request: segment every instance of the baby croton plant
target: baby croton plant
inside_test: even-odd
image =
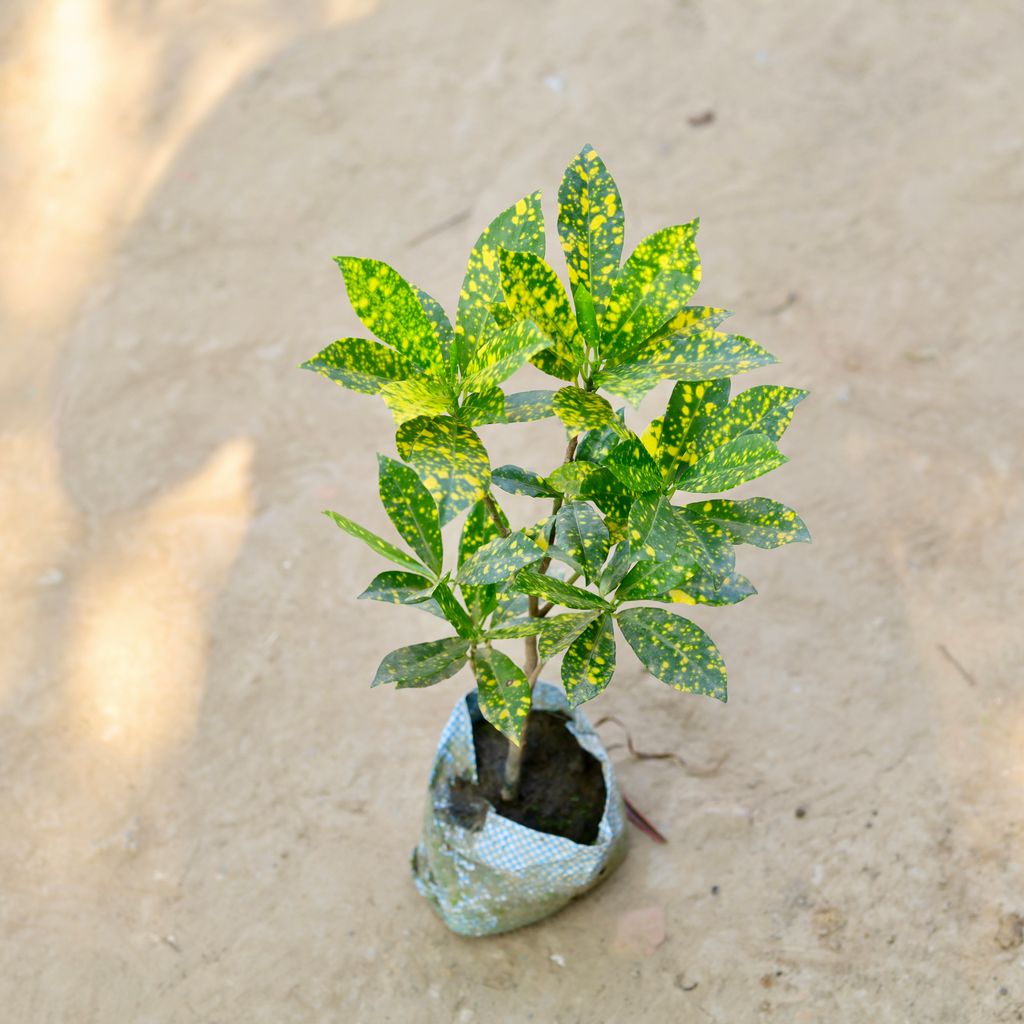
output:
[[[623,264],[624,210],[617,186],[598,154],[587,145],[569,164],[558,191],[558,234],[568,270],[568,290],[545,256],[545,228],[539,191],[521,199],[494,219],[473,246],[452,323],[439,303],[382,261],[353,257],[337,258],[354,311],[377,340],[345,337],[302,365],[354,391],[381,396],[397,422],[397,458],[379,455],[379,493],[387,514],[410,551],[331,510],[328,517],[397,566],[377,575],[360,597],[419,608],[447,623],[440,639],[401,647],[384,656],[372,683],[413,689],[437,684],[469,664],[476,679],[479,710],[509,741],[502,798],[516,796],[532,690],[546,663],[562,653],[561,679],[571,707],[599,695],[612,681],[617,659],[616,627],[647,671],[674,689],[727,700],[724,658],[706,632],[676,609],[686,605],[733,606],[756,592],[750,581],[736,571],[734,545],[749,544],[768,549],[810,538],[797,513],[769,497],[733,499],[718,496],[784,464],[778,443],[806,391],[791,387],[758,385],[730,397],[730,377],[777,362],[758,342],[719,330],[729,311],[690,303],[702,276],[696,243],[698,220],[663,228],[642,239]],[[552,438],[551,458],[531,450],[528,464],[492,467],[479,427],[551,418],[559,420],[565,436]],[[659,383],[675,382],[662,413],[638,433],[607,396],[636,407]],[[541,501],[541,518],[513,529],[493,488]],[[549,390],[509,391],[506,384],[527,362],[554,379]],[[447,560],[442,530],[465,512],[457,545]],[[525,649],[518,663],[493,644],[523,637]]]

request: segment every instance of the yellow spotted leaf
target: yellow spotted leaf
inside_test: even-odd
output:
[[[574,708],[598,695],[607,687],[613,676],[616,662],[616,649],[611,615],[606,614],[593,621],[567,649],[562,662],[561,677],[570,706]]]
[[[485,648],[478,648],[472,661],[477,683],[478,704],[483,717],[518,747],[531,705],[531,690],[529,682],[522,670],[503,653]]]
[[[346,338],[334,342],[311,359],[301,364],[301,368],[311,370],[349,389],[366,394],[376,394],[384,387],[394,382],[416,377],[421,371],[415,363],[389,347],[367,339],[357,338]]]

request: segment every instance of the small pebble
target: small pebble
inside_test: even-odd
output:
[[[711,895],[715,896],[719,895],[720,891],[720,887],[717,885],[713,885],[710,890]]]
[[[558,966],[563,968],[565,965],[565,960],[563,956],[559,954],[555,953],[550,955],[550,960]]]
[[[807,809],[803,806],[798,806],[795,811],[795,817],[799,819],[805,817],[807,813]]]

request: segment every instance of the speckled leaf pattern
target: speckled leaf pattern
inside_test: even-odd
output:
[[[301,368],[311,370],[349,389],[366,394],[376,394],[387,384],[413,377],[422,372],[413,362],[387,346],[367,339],[357,338],[346,338],[334,342],[311,359],[301,364]]]
[[[462,606],[446,583],[439,583],[434,590],[432,595],[447,620],[453,627],[460,637],[467,639],[475,639],[477,631],[469,614]]]
[[[695,220],[685,224],[664,228],[645,238],[635,249],[615,279],[602,321],[602,330],[606,340],[602,350],[610,354],[653,335],[678,313],[695,291],[702,277],[696,239],[699,221]]]
[[[459,296],[455,332],[456,359],[463,370],[481,341],[497,328],[490,308],[501,300],[501,284],[498,257],[499,249],[528,251],[542,257],[545,249],[544,224],[539,192],[534,192],[499,214],[480,236],[471,252]]]
[[[349,299],[356,313],[368,329],[378,338],[424,368],[441,372],[444,364],[440,341],[415,288],[388,264],[376,260],[352,257],[338,257],[336,261],[342,270]]]
[[[771,439],[761,434],[744,434],[714,449],[700,458],[677,479],[677,489],[697,493],[720,493],[756,478],[784,464],[788,459],[779,450]]]
[[[598,608],[581,612],[566,613],[541,620],[545,625],[538,642],[538,656],[541,663],[545,663],[565,649],[599,616],[606,614]]]
[[[744,575],[733,572],[720,579],[712,577],[698,571],[681,582],[678,586],[658,595],[652,595],[650,599],[667,603],[681,603],[693,605],[722,606],[734,605],[757,593],[752,583]]]
[[[694,514],[690,507],[674,508],[679,539],[676,555],[685,551],[695,559],[701,571],[718,580],[735,569],[735,552],[724,529],[712,521]]]
[[[488,629],[486,633],[486,639],[490,640],[499,639],[516,639],[539,634],[544,630],[547,620],[540,618],[526,618]]]
[[[645,668],[657,678],[679,691],[703,694],[725,702],[727,698],[727,676],[724,662],[717,648],[705,632],[693,622],[675,615],[665,609],[641,607],[622,610],[617,617],[623,635]]]
[[[451,412],[454,404],[454,398],[445,383],[437,379],[425,376],[386,384],[380,390],[381,397],[392,413],[397,425],[422,416],[438,416]]]
[[[607,427],[620,437],[627,438],[632,435],[623,422],[616,414],[607,400],[598,394],[573,386],[568,386],[559,390],[555,395],[552,403],[555,414],[565,426],[570,435]]]
[[[695,455],[699,456],[739,436],[753,433],[762,434],[777,442],[792,420],[795,408],[809,393],[803,389],[765,385],[751,388],[738,395],[724,407],[719,406],[694,435]]]
[[[505,396],[505,422],[509,423],[528,422],[546,418],[554,414],[552,405],[554,392],[542,390],[511,393]]]
[[[602,517],[590,503],[573,501],[562,506],[556,516],[556,535],[558,548],[567,555],[574,565],[579,567],[588,583],[593,582],[599,575],[610,548],[610,535]]]
[[[615,594],[619,600],[628,601],[652,599],[672,588],[677,588],[697,571],[697,562],[692,552],[680,545],[671,557],[662,561],[647,559],[636,562],[623,577]]]
[[[496,608],[491,616],[490,626],[496,628],[504,624],[520,620],[528,614],[529,606],[528,598],[524,595],[518,594],[508,590],[499,590]]]
[[[632,361],[594,375],[595,385],[636,405],[659,381],[670,379],[703,380],[716,379],[750,371],[777,362],[774,356],[753,340],[739,335],[729,335],[710,330],[695,330],[687,333],[670,335],[648,341],[637,350]]]
[[[577,461],[603,464],[608,454],[622,438],[621,428],[614,428],[607,427],[589,431],[582,437],[578,444],[575,457]],[[624,427],[624,421],[621,409],[616,415]]]
[[[634,560],[627,538],[616,544],[612,554],[605,566],[599,582],[599,592],[604,596],[618,587]]]
[[[520,530],[503,537],[496,538],[477,550],[459,569],[459,582],[470,586],[509,581],[517,570],[543,557],[545,548]]]
[[[663,484],[661,471],[638,437],[633,437],[615,446],[607,456],[606,465],[611,472],[627,489],[636,494],[660,490]]]
[[[588,345],[596,351],[600,344],[600,331],[597,320],[597,314],[591,294],[583,285],[577,285],[572,290],[577,322],[580,332]]]
[[[528,571],[520,571],[516,577],[513,588],[520,592],[542,598],[555,604],[570,608],[581,609],[610,609],[611,605],[598,595],[574,586],[550,576]]]
[[[587,144],[566,168],[558,194],[559,205],[558,230],[573,288],[583,285],[592,297],[597,311],[601,313],[620,263],[624,234],[624,213],[621,198],[613,178],[594,149]]]
[[[378,455],[379,473],[379,493],[385,510],[398,532],[428,567],[438,574],[441,570],[443,555],[442,540],[437,508],[435,501],[414,470],[384,455]]]
[[[546,479],[548,485],[556,492],[572,500],[580,495],[588,478],[599,470],[593,463],[569,462],[555,469]]]
[[[512,465],[505,465],[492,470],[492,481],[495,485],[508,493],[525,495],[535,497],[551,497],[556,496],[558,492],[551,487],[541,475],[533,471]]]
[[[501,652],[480,647],[476,652],[473,664],[476,677],[479,708],[484,718],[518,747],[531,705],[531,688],[523,671],[509,658]]]
[[[456,417],[471,426],[493,423],[506,423],[505,408],[505,396],[499,387],[489,387],[482,391],[473,393],[468,395]]]
[[[444,362],[449,369],[454,370],[454,366],[450,360],[451,349],[454,338],[454,329],[441,304],[426,292],[419,288],[415,288],[417,296],[438,341]]]
[[[685,334],[695,329],[714,330],[732,314],[728,310],[712,307],[686,306],[671,318],[663,327],[648,338],[639,338],[628,344],[623,344],[605,361],[610,368],[626,362],[632,362],[639,347],[646,342],[664,338],[674,334]]]
[[[481,340],[468,362],[466,377],[463,386],[466,391],[474,391],[501,384],[526,363],[531,356],[550,345],[548,338],[540,329],[528,320],[522,320],[502,330],[496,330]]]
[[[632,505],[629,515],[629,548],[639,557],[663,560],[670,558],[675,550],[679,539],[675,516],[669,498],[653,494],[640,497]]]
[[[501,535],[487,506],[481,501],[474,505],[464,521],[459,543],[458,564],[460,568],[472,554],[485,544]],[[481,622],[494,611],[499,599],[496,585],[490,584],[475,587],[460,584],[460,590],[467,607],[476,621]],[[498,514],[504,528],[508,529],[508,521],[503,511],[498,507]]]
[[[490,469],[486,450],[476,433],[469,427],[446,417],[419,417],[400,426],[396,438],[399,454],[416,469],[427,488],[438,503],[441,526],[446,525],[460,512],[482,498],[490,484]]]
[[[722,528],[733,544],[745,543],[764,549],[773,549],[789,543],[811,541],[810,535],[803,521],[795,511],[772,499],[756,497],[743,500],[717,499],[691,504],[685,507],[696,516],[709,520]]]
[[[402,571],[390,570],[378,574],[357,598],[361,600],[373,600],[386,603],[410,606],[445,619],[444,613],[430,595],[434,585],[432,581],[420,575]]]
[[[417,560],[381,537],[344,516],[332,511],[327,511],[323,513],[333,520],[343,531],[367,544],[371,549],[389,559],[396,564],[413,571],[427,572],[426,568]]]
[[[606,523],[616,541],[625,536],[626,525],[633,500],[633,494],[624,488],[618,478],[607,469],[597,468],[585,479],[579,496],[592,500],[606,516]],[[621,524],[621,536],[617,536],[615,524]]]
[[[616,648],[611,616],[606,614],[592,622],[586,629],[567,649],[562,662],[561,677],[570,705],[574,708],[598,695],[607,687],[613,676],[616,660]]]
[[[659,436],[658,459],[667,476],[674,476],[679,467],[691,466],[696,459],[694,439],[701,433],[711,418],[727,404],[731,385],[728,378],[711,381],[678,381],[674,387],[668,403]]]
[[[427,687],[442,681],[456,674],[466,662],[470,643],[459,636],[407,646],[393,651],[382,660],[371,685],[375,687],[384,684],[395,683],[398,689]]]
[[[578,329],[574,313],[564,289],[554,270],[540,257],[528,252],[505,251],[500,254],[502,286],[506,301],[518,319],[532,322],[547,336],[552,355],[567,367],[579,368],[583,358],[584,343]],[[530,361],[546,372],[550,372],[549,363],[534,357]]]

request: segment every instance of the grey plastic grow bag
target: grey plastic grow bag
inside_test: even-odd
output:
[[[622,860],[627,842],[624,808],[610,759],[594,729],[580,710],[571,711],[561,689],[539,682],[533,693],[533,708],[568,714],[567,726],[582,747],[601,763],[607,798],[595,843],[585,846],[563,837],[539,832],[501,816],[487,803],[486,813],[468,821],[464,811],[453,808],[449,791],[456,780],[478,782],[471,716],[478,714],[475,691],[456,704],[440,739],[430,780],[421,841],[411,856],[414,883],[453,932],[469,936],[494,935],[528,925],[554,913],[607,877]]]

